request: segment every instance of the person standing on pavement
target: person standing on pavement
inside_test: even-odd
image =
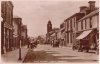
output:
[[[30,42],[29,38],[27,38],[27,41],[28,47],[29,49]]]
[[[53,40],[53,48],[55,45],[55,40]]]
[[[52,41],[52,47],[53,45],[53,39]]]
[[[58,38],[58,48],[60,43],[59,39]]]
[[[63,39],[61,39],[61,47],[63,47]]]

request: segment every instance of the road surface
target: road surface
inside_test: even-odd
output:
[[[45,62],[52,63],[57,63],[55,62],[60,63],[76,63],[74,62],[78,63],[77,62],[85,63],[89,62],[89,63],[93,62],[91,63],[95,62],[93,63],[98,63],[98,58],[99,56],[94,53],[90,53],[82,52],[74,51],[70,48],[72,47],[58,47],[60,48],[57,47],[53,48],[52,46],[48,45],[38,45],[37,48],[33,49],[29,49],[27,54],[26,55],[26,56],[23,62],[26,63],[47,63]]]

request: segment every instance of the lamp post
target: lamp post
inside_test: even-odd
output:
[[[19,59],[17,60],[22,60],[21,55],[21,41],[20,39],[20,43],[19,52]]]
[[[19,23],[20,27],[19,25],[19,36],[20,40],[19,45],[19,56],[18,60],[22,60],[21,55],[21,20]]]

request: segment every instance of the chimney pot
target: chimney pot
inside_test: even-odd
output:
[[[88,4],[89,2],[89,7],[91,11],[95,10],[95,1],[89,1]]]
[[[81,6],[80,8],[80,12],[85,12],[85,9],[86,11],[88,7],[86,6]]]

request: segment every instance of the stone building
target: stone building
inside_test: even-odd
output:
[[[74,39],[74,35],[76,24],[77,19],[78,20],[84,16],[85,16],[85,13],[79,13],[81,12],[77,13],[76,13],[71,16],[65,20],[65,36],[66,38],[65,39],[67,46],[72,46],[73,42],[75,42]]]
[[[53,28],[51,32],[50,33],[50,39],[49,40],[51,45],[53,43],[51,42],[59,39],[59,33],[58,35],[59,31],[59,28]],[[54,43],[55,43],[55,42],[54,41]]]
[[[89,6],[82,6],[80,7],[80,11],[77,13],[76,13],[69,17],[65,20],[64,21],[60,26],[61,35],[62,37],[60,38],[64,39],[64,45],[67,46],[72,46],[75,42],[76,44],[76,39],[79,34],[76,34],[78,29],[79,29],[82,27],[79,27],[84,25],[85,22],[81,23],[82,22],[77,22],[77,21],[86,16],[92,12],[93,14],[93,11],[97,10],[99,8],[95,7],[95,1],[89,1],[88,4],[89,2]],[[88,27],[90,23],[87,23],[85,24],[88,24]],[[83,28],[84,28],[83,26],[82,29]],[[97,25],[96,24],[96,26],[97,26]],[[79,25],[79,26],[78,26],[78,25]]]
[[[14,48],[18,48],[19,46],[20,38],[20,34],[21,28],[20,30],[22,22],[22,18],[18,16],[13,16],[13,46]]]
[[[1,53],[3,54],[7,52],[12,50],[13,36],[13,7],[14,7],[11,1],[1,1],[1,16],[3,19],[3,21],[1,23]]]
[[[64,22],[60,24],[60,38],[61,42],[59,43],[62,43],[62,46],[66,46],[66,44],[65,39],[66,41],[65,32],[65,25],[66,27],[65,22]]]
[[[88,45],[89,44],[90,49],[92,49],[96,48],[97,44],[98,44],[97,40],[99,39],[99,28],[98,30],[99,26],[99,9],[95,9],[95,10],[91,12],[79,20],[78,20],[76,24],[77,24],[77,26],[76,31],[77,29],[76,34],[76,38],[77,36],[76,40],[81,40],[85,41],[85,40],[89,41],[85,44]],[[81,41],[81,42],[82,42],[83,41]]]
[[[22,45],[22,46],[27,44],[27,37],[28,39],[27,30],[27,25],[22,25],[21,28],[21,37],[22,43],[21,41]]]

